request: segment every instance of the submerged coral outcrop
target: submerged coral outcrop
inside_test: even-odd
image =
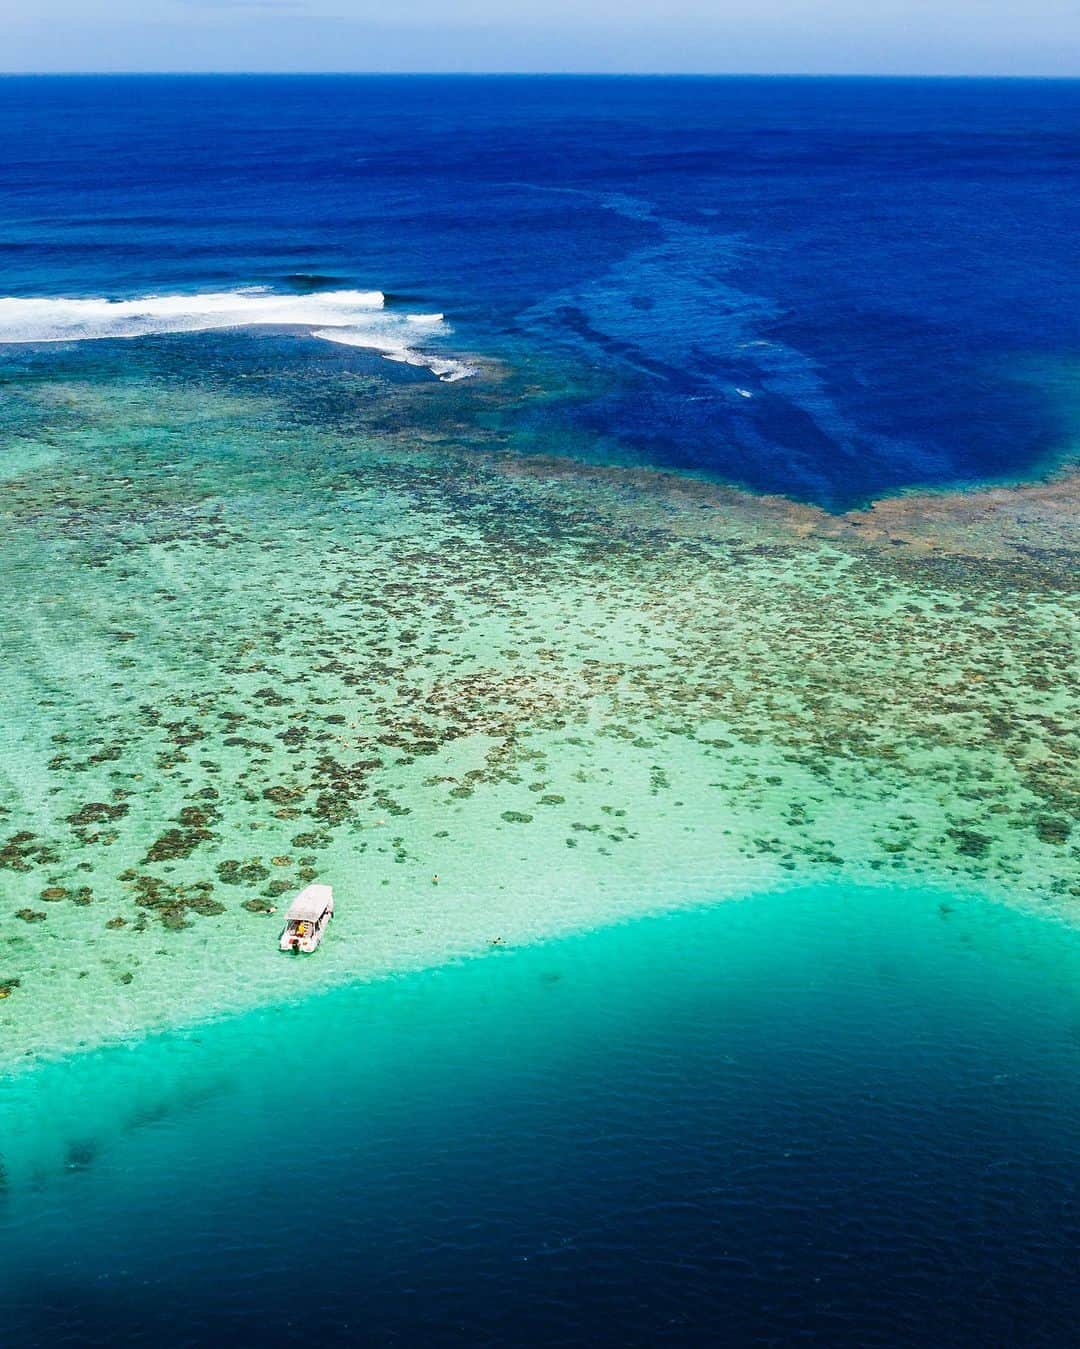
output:
[[[1072,482],[903,497],[841,516],[672,474],[507,452],[490,413],[507,388],[446,391],[437,418],[422,384],[360,386],[346,373],[305,384],[302,370],[252,389],[214,374],[212,352],[183,385],[154,366],[91,365],[10,381],[0,545],[10,614],[0,697],[11,746],[0,769],[0,958],[19,992],[0,1016],[12,1056],[277,995],[299,978],[273,959],[267,920],[280,896],[324,876],[341,895],[339,920],[315,978],[368,976],[612,917],[831,876],[972,886],[1071,916],[1077,902],[1075,596],[1063,522],[1076,518]]]

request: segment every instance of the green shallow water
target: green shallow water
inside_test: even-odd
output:
[[[613,926],[273,1007],[44,1065],[0,1082],[5,1186],[0,1191],[0,1302],[8,1343],[311,1343],[587,1343],[706,1343],[721,1322],[731,1343],[1064,1344],[1076,1312],[1074,1263],[1080,1167],[1080,939],[1075,929],[995,903],[908,887],[867,890],[832,884]],[[318,1300],[300,1300],[316,1266]]]
[[[916,551],[817,526],[797,509],[633,471],[516,456],[499,407],[534,396],[525,377],[492,368],[472,388],[438,386],[358,355],[315,356],[291,339],[221,336],[23,354],[5,368],[0,546],[9,618],[2,641],[0,820],[0,1059],[6,1067],[359,979],[375,978],[650,912],[822,882],[970,888],[1071,920],[1077,892],[1073,776],[1075,596],[1059,549]],[[299,965],[278,958],[276,906],[315,877],[335,884],[340,916],[318,960]]]

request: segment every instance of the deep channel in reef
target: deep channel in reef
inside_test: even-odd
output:
[[[4,501],[0,524],[7,615],[0,699],[7,748],[0,769],[0,1057],[4,1065],[291,995],[314,985],[377,976],[655,910],[822,882],[961,887],[1071,917],[1077,893],[1070,660],[1076,633],[1067,532],[1074,519],[1071,481],[888,500],[847,515],[593,457],[528,414],[550,396],[535,368],[483,363],[477,378],[448,386],[419,371],[287,333],[195,335],[12,350],[3,367]],[[339,916],[315,968],[278,958],[276,910],[307,880],[334,883]]]
[[[809,1339],[835,1346],[1066,1344],[1075,1323],[1080,1100],[1080,934],[1053,919],[905,884],[866,890],[831,881],[818,887],[625,923],[226,1018],[215,1024],[79,1054],[0,1081],[6,1183],[0,1186],[0,1308],[9,1345],[249,1344],[667,1344],[744,1343]]]

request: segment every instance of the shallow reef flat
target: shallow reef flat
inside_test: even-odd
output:
[[[0,556],[6,605],[0,688],[0,1061],[6,1069],[57,1052],[299,993],[315,985],[386,975],[632,915],[826,880],[967,888],[1072,918],[1077,909],[1075,610],[1074,481],[898,497],[843,516],[673,475],[522,451],[497,409],[530,393],[515,375],[490,369],[472,389],[384,373],[349,355],[279,370],[238,364],[227,342],[179,341],[28,357],[6,369],[0,402]],[[339,917],[316,961],[279,957],[276,909],[314,878],[335,884]]]

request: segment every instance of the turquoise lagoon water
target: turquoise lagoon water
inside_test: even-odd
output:
[[[1080,935],[1056,923],[969,898],[827,887],[638,921],[322,996],[69,1059],[8,1080],[0,1088],[6,1182],[0,1201],[0,1302],[5,1344],[585,1344],[1066,1344],[1078,1310],[1074,1258],[1080,1231]]]

